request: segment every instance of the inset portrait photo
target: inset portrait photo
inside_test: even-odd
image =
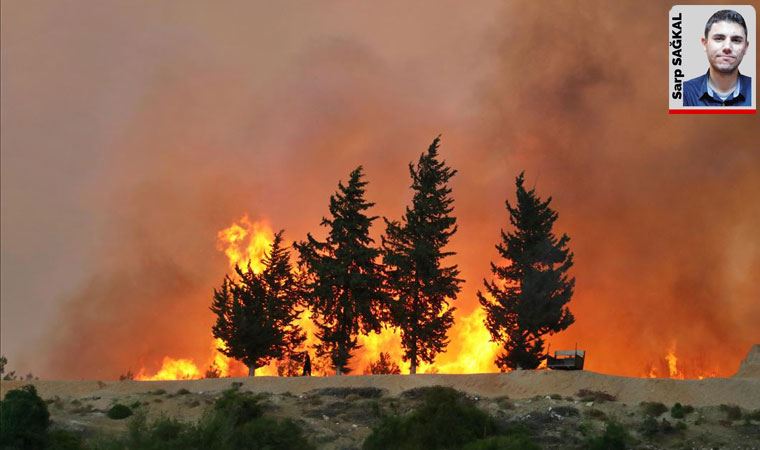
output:
[[[752,114],[756,112],[756,52],[755,48],[756,24],[755,9],[750,5],[677,5],[669,11],[669,113],[724,114]]]

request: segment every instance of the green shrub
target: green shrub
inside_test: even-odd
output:
[[[747,419],[756,421],[760,421],[760,409],[753,410],[755,411],[745,413],[744,416]]]
[[[720,407],[721,411],[726,412],[726,419],[733,421],[741,419],[742,413],[741,408],[736,405],[732,405],[721,404]]]
[[[301,428],[294,422],[289,420],[281,421],[262,416],[262,408],[257,403],[258,399],[250,394],[231,390],[226,392],[216,402],[212,408],[195,424],[184,423],[171,418],[161,417],[154,421],[148,422],[144,412],[137,412],[130,421],[127,434],[119,438],[108,438],[99,445],[98,449],[163,450],[234,450],[243,448],[277,450],[301,449],[310,450],[315,447],[307,441]]]
[[[631,441],[631,437],[627,430],[621,425],[615,422],[608,422],[605,428],[605,432],[601,435],[588,440],[587,445],[587,449],[592,450],[622,450],[627,448],[627,444]]]
[[[133,414],[132,410],[128,406],[118,403],[112,406],[107,413],[107,416],[112,419],[117,420],[123,419],[128,417]]]
[[[465,445],[462,450],[540,450],[540,446],[533,442],[530,437],[524,434],[515,434],[517,435],[501,436],[495,436],[484,439],[477,440]]]
[[[32,385],[26,385],[21,388],[8,391],[5,397],[0,403],[0,448],[27,448],[32,449],[43,448],[45,444],[50,418],[47,406],[37,393],[36,388]]]
[[[467,401],[463,394],[450,388],[434,387],[417,392],[424,402],[418,409],[403,417],[393,416],[386,417],[371,433],[364,442],[363,448],[368,450],[379,449],[432,449],[457,448],[475,440],[489,437],[494,434],[494,423],[490,417]]]
[[[308,449],[313,448],[306,440],[301,429],[296,423],[291,420],[278,421],[272,418],[265,417],[261,417],[242,426],[238,431],[233,434],[232,444],[232,448],[277,449]]]
[[[659,424],[660,432],[667,434],[674,432],[674,428],[670,422],[667,419],[663,418]]]
[[[675,428],[679,431],[685,431],[688,427],[686,423],[682,421],[678,421],[675,426]]]
[[[693,412],[694,408],[690,405],[683,406],[679,403],[675,403],[671,409],[670,413],[673,418],[679,419],[683,419],[687,415]]]
[[[235,389],[231,389],[224,392],[220,398],[215,401],[214,410],[227,416],[234,426],[238,426],[252,420],[262,416],[263,410],[257,399],[252,394],[242,393]]]
[[[641,402],[640,405],[643,413],[648,416],[654,417],[658,417],[664,413],[668,411],[668,409],[663,403],[659,402]]]
[[[185,395],[190,394],[190,391],[188,389],[182,388],[178,390],[175,395]]]
[[[48,441],[46,450],[79,450],[85,448],[83,440],[80,436],[73,432],[68,430],[56,429],[58,430],[51,430],[48,435],[47,440]]]
[[[638,430],[643,436],[649,437],[653,436],[658,433],[659,429],[659,424],[655,418],[651,416],[647,416],[641,424],[639,425]]]

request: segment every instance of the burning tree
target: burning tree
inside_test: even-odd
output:
[[[428,152],[421,155],[416,165],[410,163],[409,168],[414,194],[411,208],[407,207],[401,222],[386,219],[386,234],[383,238],[382,247],[388,287],[394,299],[391,310],[393,324],[400,329],[404,361],[410,361],[410,373],[415,374],[420,361],[431,363],[448,344],[446,333],[453,323],[453,307],[449,307],[449,299],[453,300],[460,290],[457,265],[443,266],[441,260],[456,253],[443,251],[457,228],[452,205],[451,190],[446,184],[457,172],[438,160],[439,136],[430,145]]]
[[[551,196],[543,202],[533,189],[526,191],[524,187],[524,172],[516,178],[516,190],[517,203],[514,208],[507,200],[506,205],[511,223],[515,230],[509,233],[501,232],[501,242],[495,246],[502,257],[508,261],[503,267],[491,262],[491,270],[495,278],[492,282],[483,280],[489,297],[478,291],[478,297],[486,312],[485,324],[495,342],[501,343],[505,351],[497,358],[496,363],[503,371],[516,368],[535,369],[545,357],[543,335],[550,335],[565,329],[574,322],[574,317],[566,306],[572,297],[575,280],[566,274],[573,264],[573,255],[567,247],[570,238],[564,234],[558,239],[551,230],[558,214],[550,208]]]
[[[371,362],[367,368],[366,367],[364,373],[369,375],[376,374],[400,374],[400,369],[397,363],[392,360],[390,354],[386,352],[381,352],[377,361]]]
[[[358,333],[379,332],[387,303],[383,288],[382,269],[376,261],[380,251],[372,247],[374,241],[368,236],[371,223],[378,217],[368,217],[364,212],[375,204],[364,199],[366,182],[362,180],[362,166],[351,172],[347,186],[339,182],[337,192],[330,197],[329,209],[333,219],[323,218],[321,225],[330,229],[326,241],[320,242],[309,233],[306,241],[294,244],[300,255],[300,260],[306,272],[305,296],[312,311],[312,318],[317,328],[316,335],[320,341],[316,346],[317,356],[329,356],[338,376],[351,371],[347,366],[352,351],[358,347],[357,338]]]
[[[274,359],[279,359],[300,345],[305,339],[305,335],[295,321],[301,312],[298,307],[300,300],[300,290],[292,270],[289,251],[282,246],[282,230],[275,235],[269,254],[262,260],[263,270],[257,274],[249,265],[246,272],[237,265],[235,269],[240,280],[233,280],[228,274],[219,289],[215,289],[211,309],[218,317],[212,329],[214,337],[222,340],[225,345],[217,349],[229,357],[243,361],[249,369],[249,376],[253,376],[256,368],[264,366]]]

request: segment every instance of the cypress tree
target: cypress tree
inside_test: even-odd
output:
[[[249,266],[245,272],[238,265],[235,269],[239,279],[234,281],[228,274],[219,289],[215,289],[211,309],[218,317],[212,329],[213,336],[224,341],[226,348],[218,349],[225,355],[243,361],[249,369],[249,376],[253,376],[256,368],[263,367],[274,359],[279,359],[295,349],[306,339],[299,325],[295,322],[301,311],[298,307],[300,302],[300,290],[292,270],[289,251],[282,246],[282,230],[276,234],[269,252],[262,261],[264,268],[258,275]]]
[[[329,229],[325,242],[319,241],[309,234],[306,241],[295,244],[306,276],[305,285],[305,297],[312,311],[312,318],[317,328],[316,335],[320,342],[316,346],[317,357],[328,356],[338,375],[352,371],[348,365],[352,351],[359,347],[357,340],[359,333],[379,332],[387,303],[383,288],[382,270],[377,260],[380,251],[372,246],[374,241],[369,236],[370,225],[378,217],[370,217],[364,213],[375,204],[365,200],[365,189],[367,182],[362,180],[364,170],[360,166],[350,174],[347,186],[339,182],[337,192],[330,197],[329,208],[332,219],[323,218],[321,225]]]
[[[453,199],[447,183],[457,172],[438,159],[439,135],[432,143],[426,153],[421,154],[417,164],[409,163],[413,194],[412,207],[407,207],[401,221],[386,220],[386,232],[382,242],[384,264],[389,292],[394,299],[391,310],[393,324],[400,329],[404,360],[410,362],[410,373],[414,375],[420,362],[432,363],[437,355],[449,344],[445,334],[453,323],[453,312],[455,308],[449,306],[449,301],[455,299],[460,287],[459,271],[457,265],[443,266],[443,259],[456,253],[443,250],[457,229],[456,220],[453,216]]]
[[[535,369],[545,357],[543,336],[564,330],[574,322],[574,317],[566,306],[573,294],[575,279],[567,275],[573,264],[573,255],[567,246],[569,238],[565,233],[558,239],[552,230],[558,214],[550,208],[551,196],[543,202],[533,189],[527,191],[524,187],[524,172],[516,178],[516,204],[514,208],[507,200],[506,205],[514,231],[506,233],[501,230],[501,242],[495,246],[502,258],[509,262],[501,266],[491,263],[494,281],[483,280],[488,297],[479,291],[478,297],[487,314],[485,324],[495,342],[502,344],[504,351],[495,361],[503,371],[516,368]]]

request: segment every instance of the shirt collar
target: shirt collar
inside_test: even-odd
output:
[[[740,94],[741,90],[741,74],[739,73],[737,77],[737,81],[734,89],[725,99],[732,98],[736,98]],[[709,69],[705,81],[705,86],[707,94],[711,97],[716,98],[720,98],[711,87],[711,84],[709,76]]]

